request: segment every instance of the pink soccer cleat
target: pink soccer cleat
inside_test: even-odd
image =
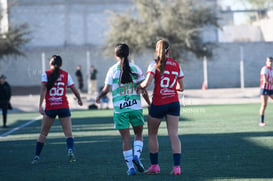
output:
[[[181,175],[181,170],[180,166],[173,166],[173,168],[170,174],[173,175]]]
[[[159,174],[160,172],[160,168],[158,164],[153,164],[155,165],[151,165],[148,170],[147,170],[143,173],[148,174]]]

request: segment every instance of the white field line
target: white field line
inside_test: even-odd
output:
[[[42,115],[39,116],[23,124],[8,131],[0,135],[0,139],[9,135],[15,132],[20,129],[25,127],[31,124],[32,124],[38,120],[42,119]]]

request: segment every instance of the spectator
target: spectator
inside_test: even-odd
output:
[[[88,93],[92,95],[96,93],[97,91],[97,75],[98,71],[97,70],[94,66],[95,65],[91,65],[90,70],[90,75],[89,90],[88,88],[89,92]]]
[[[78,64],[77,69],[75,73],[75,74],[77,78],[78,84],[78,89],[82,92],[84,84],[83,81],[84,83],[83,78],[82,71],[81,70],[81,66],[79,65]]]
[[[10,99],[11,97],[11,90],[10,86],[6,80],[6,76],[2,74],[0,77],[0,109],[2,109],[3,123],[3,128],[7,128],[7,113],[8,109],[11,109]]]

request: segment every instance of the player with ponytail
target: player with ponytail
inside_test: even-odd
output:
[[[55,55],[54,54],[50,60],[50,65],[54,67],[48,77],[48,82],[46,84],[47,90],[50,90],[53,86],[58,78],[60,74],[60,68],[62,65],[62,60],[60,56]]]
[[[100,104],[100,99],[104,96],[109,92],[112,91],[112,100],[114,108],[114,124],[116,129],[118,129],[120,134],[122,138],[123,146],[123,156],[128,168],[127,175],[135,175],[136,173],[134,166],[134,163],[139,172],[143,172],[144,168],[140,160],[140,158],[143,146],[143,136],[142,136],[144,121],[142,110],[141,102],[141,98],[136,88],[144,79],[141,69],[136,65],[130,62],[128,58],[129,54],[129,49],[128,45],[123,43],[118,43],[115,48],[115,55],[118,62],[108,69],[105,81],[105,85],[99,96],[97,97],[96,102]],[[132,149],[130,137],[130,124],[132,125],[135,135],[133,146],[133,149]],[[143,96],[149,105],[150,103],[146,90],[145,88],[143,91],[144,92]]]
[[[173,166],[171,174],[177,175],[181,174],[180,164],[181,150],[181,145],[180,140],[178,136],[178,125],[180,113],[180,105],[178,97],[177,91],[184,91],[183,80],[184,75],[181,68],[177,62],[167,56],[170,52],[170,46],[168,41],[164,40],[161,40],[156,43],[156,50],[157,59],[153,60],[149,65],[146,78],[140,85],[140,87],[145,88],[149,86],[152,82],[154,78],[155,82],[153,93],[152,103],[150,109],[148,120],[148,131],[149,143],[150,157],[151,165],[149,169],[144,172],[147,174],[155,174],[160,173],[160,168],[158,162],[158,156],[159,148],[158,141],[157,137],[158,129],[163,118],[165,117],[167,124],[168,133],[171,144],[173,155]]]
[[[160,73],[162,75],[165,68],[166,62],[166,55],[168,54],[169,50],[169,43],[166,41],[162,40],[160,41],[156,44],[156,48],[157,60],[156,67],[157,69]]]
[[[129,83],[131,83],[133,81],[132,76],[136,78],[137,78],[138,74],[136,73],[132,73],[132,71],[130,67],[128,58],[129,54],[129,49],[128,45],[124,44],[118,44],[115,49],[116,55],[116,56],[120,58],[120,71],[121,69],[120,83],[124,84]]]
[[[56,116],[58,116],[64,132],[66,139],[68,158],[70,162],[76,161],[74,154],[74,140],[72,134],[71,115],[68,102],[66,95],[66,87],[70,88],[78,100],[78,104],[82,106],[82,101],[79,93],[77,89],[75,88],[74,83],[69,73],[61,69],[62,63],[62,58],[57,55],[53,55],[49,61],[50,69],[42,73],[42,77],[40,97],[39,107],[39,111],[43,116],[41,129],[39,137],[36,144],[36,149],[34,158],[31,164],[34,164],[38,162],[40,158],[40,155],[50,129],[55,120]],[[46,101],[45,105],[45,109],[43,109],[43,103],[44,99]]]

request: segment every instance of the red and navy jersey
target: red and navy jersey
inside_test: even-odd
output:
[[[154,80],[155,85],[154,88],[152,101],[154,105],[161,105],[179,101],[176,89],[176,87],[178,80],[184,78],[184,75],[182,70],[178,63],[172,59],[168,57],[166,57],[166,63],[164,71],[162,76],[160,73],[156,68],[156,64],[157,60],[153,60],[149,65],[147,72],[148,75],[150,73],[154,75],[155,81]]]
[[[70,88],[70,87],[74,86],[74,83],[71,77],[68,72],[64,71],[65,70],[60,69],[60,74],[57,80],[54,85],[51,89],[47,91],[45,99],[46,100],[46,104],[45,109],[48,110],[56,109],[69,108],[69,104],[66,95],[66,87]],[[42,83],[47,83],[49,74],[53,70],[51,69],[49,70],[48,70],[42,74]]]
[[[268,84],[268,83],[264,82],[263,77],[264,74],[267,79],[269,83],[270,82],[272,83],[273,81],[273,69],[271,67],[265,66],[261,69],[260,78],[260,88],[269,90],[273,90],[273,85]]]

